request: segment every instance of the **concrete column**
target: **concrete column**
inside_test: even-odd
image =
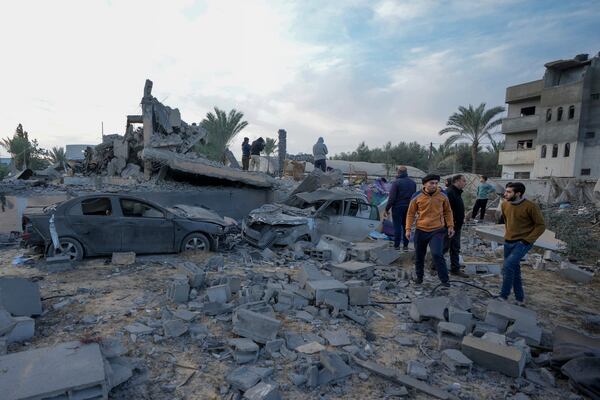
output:
[[[279,176],[283,176],[284,172],[284,162],[286,157],[287,147],[287,132],[283,129],[279,129],[278,132],[278,168]]]
[[[146,146],[149,142],[154,132],[153,129],[153,111],[151,89],[152,91],[152,81],[146,80],[144,89],[144,93],[141,104],[142,104],[142,113],[143,133],[143,137],[144,149]],[[144,177],[149,180],[151,176],[151,167],[152,165],[150,161],[144,161]]]

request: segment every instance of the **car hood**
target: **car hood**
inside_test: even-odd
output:
[[[232,221],[230,219],[226,219],[222,217],[214,211],[203,207],[199,207],[184,205],[176,205],[168,209],[169,211],[178,216],[181,217],[204,222],[211,222],[222,226],[226,226],[231,225]]]
[[[312,217],[314,213],[314,209],[302,209],[281,204],[266,204],[252,211],[248,214],[247,223],[260,222],[270,225],[300,225],[307,224],[310,217]]]

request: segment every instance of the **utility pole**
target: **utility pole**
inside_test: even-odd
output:
[[[431,142],[430,141],[429,154],[428,172],[432,172],[432,165],[433,147],[433,143]]]

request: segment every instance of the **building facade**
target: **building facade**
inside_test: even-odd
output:
[[[508,179],[521,179],[555,177],[574,177],[582,179],[600,179],[600,54],[590,58],[586,54],[578,55],[574,59],[553,61],[545,64],[546,70],[542,79],[506,88],[506,102],[508,106],[508,114],[502,124],[502,132],[505,136],[505,148],[500,153],[499,162],[502,166],[502,177]]]

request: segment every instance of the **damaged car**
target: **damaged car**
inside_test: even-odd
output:
[[[23,243],[27,246],[41,246],[48,256],[67,256],[73,260],[80,260],[85,256],[97,256],[127,251],[143,254],[175,253],[187,251],[213,251],[217,249],[219,242],[228,232],[232,225],[231,220],[226,220],[211,210],[201,207],[177,206],[166,208],[154,203],[134,196],[113,194],[96,194],[78,197],[47,207],[26,209],[23,216]]]
[[[299,241],[306,241],[317,243],[323,234],[332,235],[350,241],[356,241],[365,239],[369,233],[376,229],[380,222],[379,211],[377,207],[368,203],[365,195],[361,192],[339,189],[320,189],[313,192],[297,193],[284,204],[267,204],[250,212],[248,216],[242,221],[242,236],[248,243],[260,248],[291,245]]]

